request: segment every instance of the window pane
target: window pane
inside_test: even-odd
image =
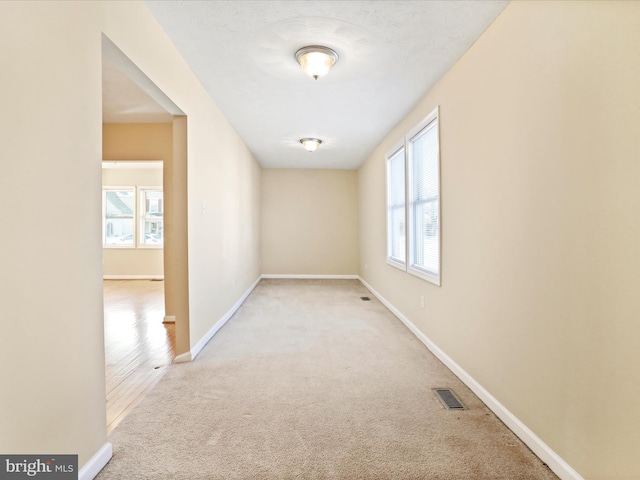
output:
[[[400,148],[387,159],[387,210],[387,226],[388,230],[387,249],[387,256],[395,262],[405,263],[406,259],[406,239],[405,216],[405,175],[404,148]]]
[[[411,184],[410,213],[411,231],[410,254],[411,266],[434,275],[439,275],[439,248],[439,163],[438,140],[438,125],[436,119],[430,123],[414,137],[409,141],[411,168]]]
[[[163,192],[160,190],[145,190],[141,190],[141,228],[140,243],[144,245],[163,246]]]
[[[390,210],[390,223],[391,235],[390,256],[395,259],[404,262],[406,258],[406,240],[405,217],[405,207],[403,206]]]
[[[134,246],[134,212],[135,196],[133,190],[106,190],[105,195],[104,236],[103,241],[104,245],[113,245]]]
[[[439,273],[439,248],[438,225],[438,217],[439,209],[437,200],[425,203],[416,203],[414,211],[415,223],[415,247],[412,258],[412,265],[420,267],[435,274]]]

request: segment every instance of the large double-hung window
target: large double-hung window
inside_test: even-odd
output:
[[[441,245],[440,210],[440,168],[438,111],[437,109],[407,134],[402,145],[398,146],[387,155],[387,236],[387,262],[440,286]]]

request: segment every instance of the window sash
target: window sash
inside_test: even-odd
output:
[[[102,222],[103,236],[102,234],[103,247],[116,248],[135,248],[136,233],[135,222],[136,201],[135,188],[129,187],[112,187],[108,188],[103,188],[103,203]]]
[[[408,206],[407,219],[409,227],[408,266],[406,271],[440,286],[441,255],[440,200],[440,175],[438,110],[437,109],[406,136],[408,176]]]
[[[146,248],[162,248],[164,239],[164,227],[163,223],[164,217],[164,200],[162,187],[139,187],[140,201],[138,246]]]
[[[405,165],[405,153],[404,144],[399,144],[390,152],[386,155],[387,175],[387,261],[390,264],[399,268],[406,269],[406,190]]]

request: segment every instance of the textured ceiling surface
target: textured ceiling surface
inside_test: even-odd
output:
[[[504,8],[508,1],[345,1],[199,1],[145,0],[146,4],[191,68],[263,167],[270,168],[358,168],[383,138],[457,61]],[[326,45],[338,53],[340,59],[328,75],[318,80],[306,76],[295,60],[294,53],[301,47],[312,44]],[[307,153],[298,142],[302,137],[317,137],[323,141],[319,151]]]

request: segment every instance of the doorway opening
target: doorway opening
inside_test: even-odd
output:
[[[103,34],[102,43],[103,157],[102,231],[103,253],[105,352],[107,403],[107,432],[111,431],[141,400],[170,367],[176,356],[189,349],[188,300],[188,283],[182,280],[187,277],[186,202],[186,118],[181,110]]]
[[[175,323],[165,323],[164,276],[164,218],[163,161],[103,161],[102,221],[105,354],[107,422],[107,432],[111,431],[144,396],[163,375],[175,357]],[[103,151],[108,155],[113,153],[113,145],[126,152],[133,150],[144,151],[150,134],[155,136],[154,148],[164,144],[167,156],[171,149],[171,125],[157,124],[132,125],[103,124]],[[126,134],[132,130],[134,140],[128,140]]]

